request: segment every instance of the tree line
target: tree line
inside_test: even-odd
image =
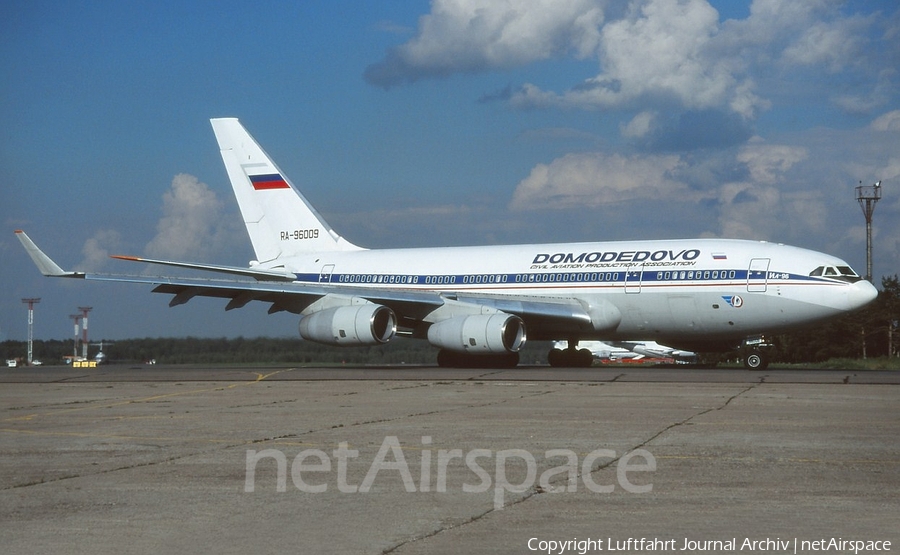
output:
[[[153,360],[165,364],[222,363],[314,363],[394,365],[399,364],[434,364],[436,349],[423,340],[396,340],[386,344],[372,347],[344,348],[322,345],[295,338],[207,338],[187,337],[130,339],[104,342],[104,352],[113,362],[144,363]],[[900,283],[895,275],[882,278],[878,299],[860,311],[773,338],[772,362],[820,362],[835,358],[855,358],[897,356],[900,351]],[[60,364],[65,356],[73,355],[73,339],[61,340],[34,340],[32,356],[46,364]],[[529,342],[521,354],[521,363],[545,362],[550,342]],[[24,359],[28,348],[25,341],[0,341],[0,361],[8,359]],[[717,355],[709,360],[726,359],[727,355]],[[91,358],[97,354],[94,346],[90,353]]]

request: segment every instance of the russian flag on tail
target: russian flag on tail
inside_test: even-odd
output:
[[[280,174],[265,174],[263,175],[248,176],[255,190],[267,190],[289,188],[288,184]]]

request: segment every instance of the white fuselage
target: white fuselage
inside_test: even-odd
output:
[[[775,331],[828,317],[860,307],[873,299],[875,290],[869,282],[810,276],[811,271],[821,266],[846,267],[846,262],[827,254],[779,244],[725,239],[676,240],[371,250],[321,253],[279,261],[303,283],[324,283],[346,287],[350,294],[356,287],[515,296],[538,299],[573,298],[587,304],[612,304],[621,314],[621,319],[613,329],[602,327],[580,337],[679,340],[732,337]]]

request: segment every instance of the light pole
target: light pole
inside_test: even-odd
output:
[[[27,324],[28,322],[27,345],[27,364],[31,367],[33,360],[33,321],[34,305],[40,302],[41,298],[23,298],[21,302],[28,304],[28,317]]]
[[[872,218],[876,203],[881,199],[881,180],[871,186],[864,186],[860,183],[856,188],[856,196],[866,220],[867,244],[867,262],[866,279],[872,283]]]
[[[94,307],[88,307],[82,306],[77,308],[82,311],[82,356],[86,361],[88,354],[88,314],[92,309]]]
[[[68,317],[74,321],[74,330],[73,353],[73,363],[78,357],[78,346],[79,328],[82,315],[78,314],[73,314]]]

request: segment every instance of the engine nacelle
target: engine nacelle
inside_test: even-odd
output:
[[[462,316],[438,322],[430,326],[427,333],[428,341],[433,345],[453,351],[477,354],[518,352],[525,342],[526,338],[525,324],[518,316],[507,314],[495,314],[491,315],[480,315]]]
[[[302,318],[299,323],[299,335],[308,340],[331,345],[350,346],[376,345],[385,343],[393,338],[397,330],[397,319],[395,314],[390,308],[380,305],[368,303],[357,305],[336,307],[315,312]]]

